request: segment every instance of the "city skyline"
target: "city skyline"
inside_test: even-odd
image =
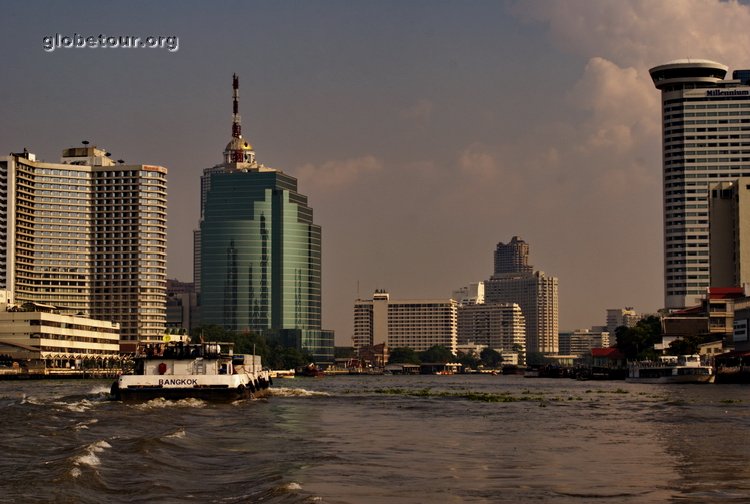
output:
[[[192,231],[198,219],[201,170],[220,161],[216,146],[225,142],[229,117],[226,78],[236,71],[243,79],[244,133],[265,163],[297,178],[324,231],[323,288],[323,326],[335,330],[338,345],[351,342],[351,301],[381,287],[403,298],[448,297],[455,286],[483,280],[492,266],[494,245],[517,234],[533,245],[532,262],[560,278],[560,329],[576,329],[604,323],[607,308],[633,306],[640,312],[652,312],[663,306],[660,96],[647,73],[650,67],[685,57],[712,59],[735,69],[750,67],[750,46],[743,28],[750,19],[750,7],[734,2],[428,2],[353,4],[332,1],[297,4],[242,3],[213,6],[192,2],[131,6],[84,3],[73,7],[46,2],[6,5],[0,52],[9,70],[0,88],[5,119],[0,132],[6,154],[27,148],[42,160],[56,162],[58,150],[84,140],[112,150],[114,159],[143,160],[170,167],[168,276],[189,282],[192,272]],[[43,37],[60,33],[179,36],[179,49],[42,49]]]

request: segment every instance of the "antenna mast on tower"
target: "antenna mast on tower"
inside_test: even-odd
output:
[[[232,136],[235,138],[241,138],[241,128],[238,103],[239,94],[238,90],[239,86],[239,80],[237,74],[233,74],[233,113]]]
[[[233,138],[238,140],[242,137],[238,102],[239,94],[238,90],[239,86],[239,80],[236,72],[233,76],[233,112],[232,135]],[[233,141],[234,147],[231,153],[231,161],[235,163],[240,163],[245,161],[243,151],[240,147],[241,143],[240,141]]]

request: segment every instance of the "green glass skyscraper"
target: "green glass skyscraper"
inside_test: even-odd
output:
[[[224,163],[205,170],[201,180],[201,215],[200,230],[196,235],[196,277],[199,294],[201,324],[215,324],[231,330],[253,330],[279,340],[286,345],[309,351],[317,362],[333,361],[333,332],[321,330],[321,227],[313,223],[313,210],[307,205],[307,197],[297,192],[297,179],[278,170],[268,168],[256,161],[253,147],[242,137],[238,109],[238,79],[233,76],[234,118],[231,140],[224,151]]]

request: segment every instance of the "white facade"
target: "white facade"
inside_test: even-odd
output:
[[[386,343],[389,349],[407,347],[419,352],[436,345],[444,346],[456,354],[458,304],[454,299],[392,301],[386,291],[376,291],[371,300],[356,300],[354,308],[354,329],[353,344],[355,348]]]
[[[466,344],[473,343],[486,346],[502,353],[511,352],[524,352],[526,343],[525,321],[520,306],[514,303],[490,303],[478,305],[463,305],[458,308],[458,344]]]
[[[4,305],[0,305],[0,343],[30,347],[38,351],[40,360],[106,360],[119,358],[119,326],[115,323],[68,315],[62,315],[53,311],[38,311],[43,309],[28,311],[21,310]]]
[[[452,299],[454,299],[463,305],[474,304],[481,304],[485,303],[485,289],[484,282],[480,281],[481,282],[475,282],[463,287],[454,290],[452,294]]]
[[[0,282],[0,288],[11,290],[17,303],[33,302],[57,306],[63,314],[83,314],[92,318],[120,323],[122,341],[161,341],[165,323],[166,243],[166,169],[160,166],[116,164],[104,150],[92,146],[64,149],[61,163],[36,162],[30,153],[14,154],[0,160],[0,234],[7,236],[0,246]]]
[[[560,353],[564,355],[575,355],[580,356],[589,355],[592,348],[606,348],[610,347],[610,334],[605,327],[597,326],[590,329],[581,329],[570,332],[565,332],[560,334]]]
[[[606,328],[612,339],[614,339],[616,329],[621,326],[634,327],[640,318],[637,312],[632,307],[627,307],[625,308],[607,309]]]
[[[495,275],[487,281],[487,294],[486,298],[488,303],[516,303],[521,309],[525,320],[526,330],[526,348],[528,352],[538,352],[550,354],[556,354],[558,350],[558,278],[547,276],[542,270],[531,273],[505,274]]]
[[[728,67],[712,60],[677,60],[650,69],[651,76],[662,97],[663,149],[664,265],[665,304],[666,308],[681,308],[697,304],[710,284],[709,219],[709,187],[723,180],[750,176],[750,87],[746,78],[747,71],[735,71],[737,80],[724,80]]]

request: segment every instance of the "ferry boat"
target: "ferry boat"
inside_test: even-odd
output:
[[[627,382],[662,384],[681,383],[707,383],[713,380],[713,368],[700,362],[700,355],[683,355],[681,356],[661,356],[659,361],[641,361],[629,363]]]
[[[142,401],[158,398],[173,399],[196,398],[207,400],[226,401],[261,397],[268,394],[268,389],[272,382],[269,371],[262,368],[260,355],[233,354],[233,345],[229,343],[205,343],[191,344],[184,342],[172,342],[161,345],[149,345],[144,348],[140,348],[135,358],[133,373],[121,375],[111,388],[112,399],[126,401]]]

